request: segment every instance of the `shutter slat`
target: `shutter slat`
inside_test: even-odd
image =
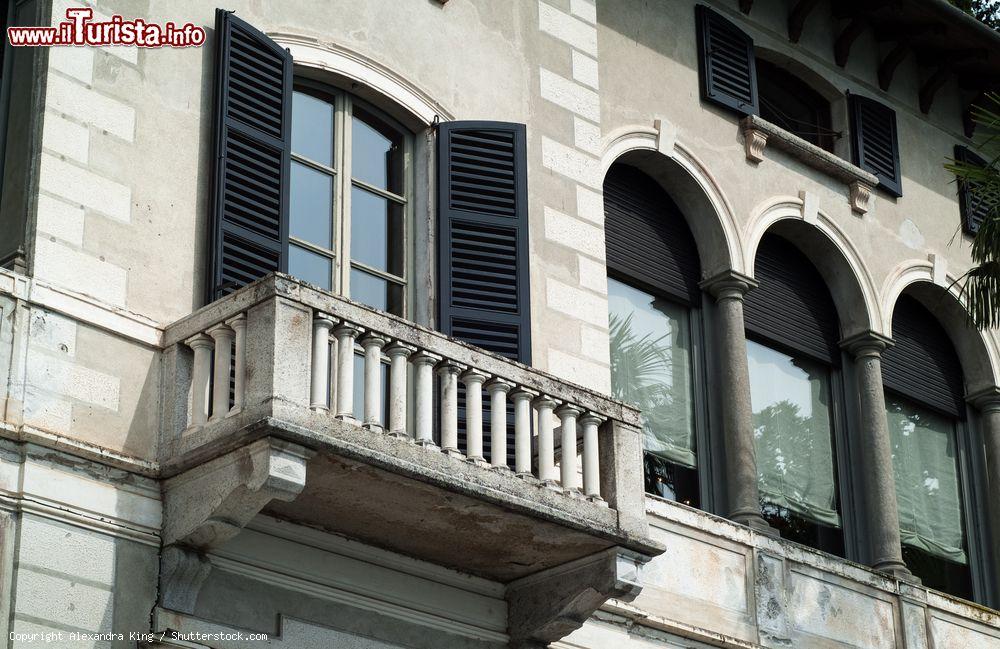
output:
[[[207,300],[211,302],[271,272],[287,270],[288,180],[290,173],[290,138],[292,63],[290,55],[260,31],[230,13],[220,10],[216,13],[216,32],[218,39],[216,66],[215,172],[213,176],[212,253],[211,270],[208,274]]]
[[[701,5],[696,5],[699,61],[699,75],[702,98],[742,114],[758,114],[758,104],[753,41],[749,36],[719,14]]]
[[[849,96],[852,137],[852,152],[854,164],[875,175],[879,181],[879,186],[892,195],[898,197],[902,195],[901,189],[900,168],[895,113],[890,108],[870,99],[853,94]]]
[[[904,295],[898,299],[893,311],[892,322],[892,336],[894,345],[883,351],[881,365],[884,386],[922,404],[953,416],[962,417],[964,412],[964,379],[960,362],[948,335],[932,313],[912,296]]]

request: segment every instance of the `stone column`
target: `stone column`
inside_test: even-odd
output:
[[[855,379],[857,386],[860,432],[864,451],[861,455],[863,488],[865,495],[865,509],[871,555],[871,567],[899,578],[913,578],[902,559],[899,522],[890,439],[881,370],[881,354],[893,341],[874,332],[865,332],[844,340],[841,344],[855,358]]]
[[[985,447],[987,468],[986,483],[987,492],[984,501],[988,509],[993,552],[993,562],[995,573],[991,582],[1000,583],[1000,387],[994,386],[971,395],[969,399],[979,414],[978,428]],[[994,594],[1000,598],[1000,591]]]
[[[732,271],[727,271],[703,282],[701,286],[716,298],[715,336],[720,392],[721,416],[724,440],[725,472],[727,483],[728,517],[737,522],[769,533],[772,529],[761,516],[759,499],[757,470],[752,423],[752,415],[743,307],[743,296],[757,285],[756,280]]]

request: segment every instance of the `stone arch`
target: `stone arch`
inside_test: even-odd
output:
[[[961,363],[966,386],[966,393],[970,395],[992,388],[998,384],[1000,357],[994,340],[983,333],[968,325],[965,302],[955,277],[936,269],[932,260],[911,260],[900,264],[892,271],[883,286],[880,299],[885,322],[885,335],[892,337],[892,314],[898,298],[905,293],[915,298],[937,316],[939,322],[948,333]]]
[[[748,275],[754,277],[754,262],[758,246],[765,233],[774,232],[789,240],[808,256],[823,278],[836,304],[843,339],[868,331],[882,332],[882,316],[875,284],[863,263],[858,250],[832,219],[802,198],[788,196],[769,199],[756,208],[747,229],[745,257],[748,261]]]
[[[434,100],[429,95],[407,80],[375,62],[352,51],[327,43],[319,43],[311,39],[291,34],[268,34],[276,43],[290,50],[297,74],[342,86],[356,95],[373,102],[409,127],[416,131],[431,125],[436,117],[443,121],[452,120],[452,114]]]
[[[745,266],[739,232],[732,206],[714,177],[686,146],[677,141],[667,125],[660,128],[646,127],[627,127],[614,132],[605,138],[602,159],[602,179],[613,163],[619,162],[631,165],[641,170],[661,185],[681,210],[696,241],[701,262],[703,276],[707,278],[728,270],[744,273]]]

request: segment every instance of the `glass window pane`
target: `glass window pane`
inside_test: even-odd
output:
[[[690,348],[689,316],[686,308],[669,302],[609,278],[609,314],[611,345],[611,367],[613,392],[617,398],[635,404],[643,413],[644,445],[647,451],[679,465],[694,468],[696,464]]]
[[[299,238],[324,248],[332,249],[332,217],[333,177],[297,162],[293,161],[291,165],[291,182],[289,202],[290,218],[289,232],[292,237]]]
[[[352,187],[351,202],[351,258],[367,265],[399,276],[403,275],[403,211],[401,205],[358,187]]]
[[[752,341],[747,342],[755,446],[760,494],[765,504],[765,512],[787,520],[789,512],[812,522],[831,527],[840,527],[829,398],[829,369],[817,363],[793,357]]]
[[[334,123],[334,109],[330,103],[303,92],[294,92],[292,108],[292,152],[328,166],[333,166]]]
[[[964,524],[962,513],[955,427],[954,422],[947,417],[887,394],[886,399],[902,542],[932,556],[960,564],[966,564]]]
[[[351,141],[352,157],[351,175],[354,178],[375,186],[402,195],[402,134],[362,108],[355,106],[353,112]]]
[[[289,250],[289,274],[327,290],[331,290],[331,283],[332,277],[331,262],[329,258],[291,244]]]
[[[351,269],[351,284],[350,295],[352,299],[377,309],[398,315],[403,315],[403,287],[399,285],[358,269]]]

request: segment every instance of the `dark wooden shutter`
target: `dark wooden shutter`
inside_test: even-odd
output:
[[[717,13],[702,5],[696,5],[699,63],[699,74],[702,98],[742,114],[758,114],[758,103],[753,40],[748,35]]]
[[[216,19],[217,48],[216,57],[216,118],[211,237],[211,266],[208,279],[208,302],[212,301],[271,272],[287,270],[288,212],[292,78],[292,60],[290,54],[257,29],[227,11],[217,10]]]
[[[889,389],[917,402],[954,416],[962,417],[964,412],[964,380],[960,362],[947,333],[932,313],[914,298],[904,295],[898,299],[893,311],[892,324],[892,336],[895,344],[883,352],[881,365],[884,386]]]
[[[530,364],[528,220],[526,177],[526,138],[524,125],[498,122],[447,122],[440,124],[438,136],[439,206],[438,212],[439,328],[444,333],[510,359]]]
[[[647,288],[658,294],[665,294],[688,305],[700,305],[700,264],[695,241],[680,210],[659,184],[639,170],[624,164],[616,164],[611,167],[606,176],[604,186],[606,250],[607,265],[610,273],[620,279],[641,288]]]
[[[874,100],[856,95],[850,93],[849,98],[852,139],[853,164],[877,176],[880,187],[892,195],[897,197],[902,196],[900,172],[900,167],[895,114],[892,109]]]
[[[980,226],[993,207],[988,200],[983,200],[983,196],[978,196],[975,191],[975,183],[959,180],[958,185],[959,200],[963,231],[968,234],[975,235],[978,231]],[[955,161],[984,167],[988,165],[987,161],[966,147],[955,146]]]
[[[837,310],[824,280],[806,256],[792,244],[777,235],[766,234],[758,247],[754,264],[754,274],[759,286],[747,293],[744,302],[744,316],[746,329],[752,338],[781,346],[833,365],[839,365],[839,322]]]

